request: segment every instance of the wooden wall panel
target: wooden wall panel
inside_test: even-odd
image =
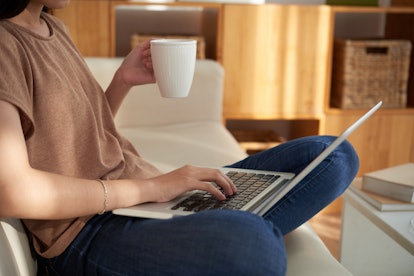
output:
[[[316,118],[323,112],[327,73],[329,66],[329,60],[331,25],[329,9],[325,7],[307,6],[272,5],[225,5],[223,19],[223,40],[222,59],[226,74],[224,104],[224,117],[231,118],[248,118],[261,119],[284,118]]]
[[[72,1],[66,9],[58,10],[54,10],[52,13],[62,20],[67,26],[76,45],[84,56],[110,56],[110,48],[109,1],[90,1],[87,0],[83,1]]]
[[[365,173],[409,162],[414,162],[414,141],[412,137],[414,137],[414,110],[409,110],[397,112],[390,110],[380,110],[370,118],[347,139],[353,144],[360,158],[360,169],[358,175],[361,176]],[[356,111],[345,114],[327,114],[324,134],[338,135],[348,126],[354,122],[362,113],[362,111]]]

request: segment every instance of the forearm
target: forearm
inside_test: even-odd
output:
[[[211,193],[222,201],[227,197],[223,194],[231,195],[238,190],[229,178],[218,170],[191,166],[185,166],[171,172],[149,179],[138,179],[112,180],[104,181],[104,185],[99,181],[73,178],[31,169],[22,171],[17,178],[16,173],[4,174],[0,186],[0,217],[14,217],[32,219],[64,219],[92,215],[118,208],[130,206],[146,202],[163,202],[171,200],[177,196],[191,190],[203,190]],[[223,188],[224,194],[211,183],[212,182]]]
[[[95,180],[78,179],[31,169],[29,172],[21,174],[14,180],[12,184],[9,183],[0,196],[0,216],[36,219],[61,219],[77,217],[96,214],[100,212],[104,209],[108,211],[118,208],[133,205],[145,201],[143,190],[149,182],[142,180],[122,180],[104,181],[107,191],[107,198],[105,207],[105,196],[103,184]],[[1,183],[5,188],[6,183]]]
[[[130,90],[132,86],[125,84],[125,83],[122,77],[122,73],[120,72],[120,68],[115,75],[112,81],[108,87],[105,93],[108,102],[112,112],[113,116],[115,117],[124,99]]]

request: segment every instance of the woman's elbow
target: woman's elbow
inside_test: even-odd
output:
[[[21,214],[21,209],[22,209],[24,204],[25,204],[22,199],[21,192],[17,187],[13,187],[13,186],[7,183],[0,181],[0,217],[19,217],[19,214]]]

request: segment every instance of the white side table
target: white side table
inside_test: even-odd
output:
[[[344,193],[344,203],[342,225],[342,231],[340,255],[340,262],[355,275],[384,275],[388,276],[407,275],[414,276],[414,211],[381,212],[349,189]]]

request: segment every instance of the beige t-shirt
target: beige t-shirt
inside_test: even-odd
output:
[[[63,24],[51,15],[43,14],[43,18],[47,23],[52,35],[46,38],[42,37],[8,21],[0,21],[0,99],[15,105],[19,110],[31,166],[37,169],[69,176],[93,179],[149,178],[161,173],[141,158],[129,141],[120,136],[116,130],[111,112],[104,93],[90,72],[85,63],[73,44]],[[33,240],[34,247],[40,255],[50,258],[61,254],[77,235],[90,217],[82,217],[73,219],[44,221],[36,220],[24,220]]]

